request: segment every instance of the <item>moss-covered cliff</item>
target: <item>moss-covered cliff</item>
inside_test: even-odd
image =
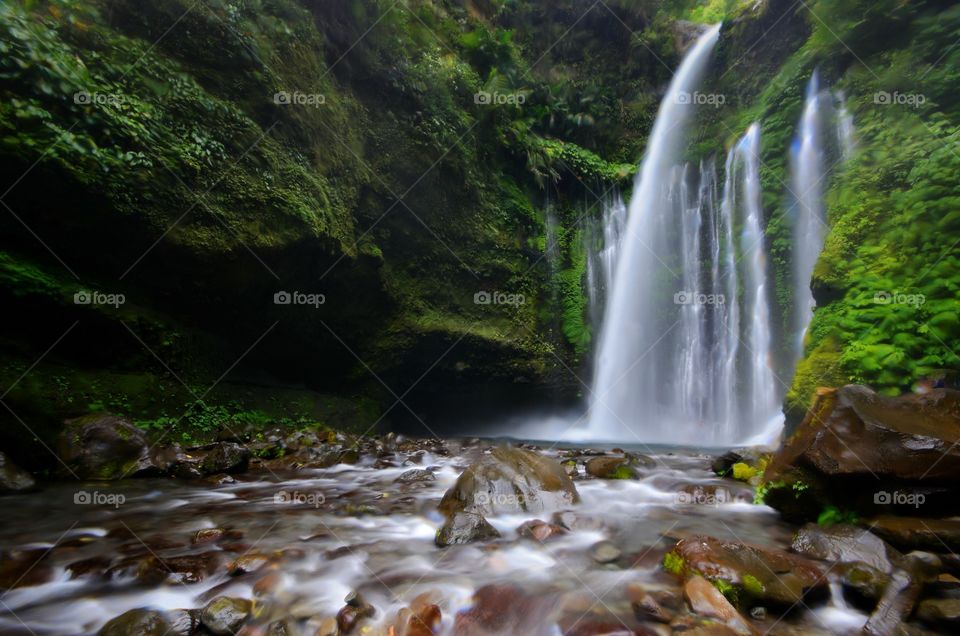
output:
[[[669,39],[637,50],[636,35],[650,22],[649,14],[625,1],[594,9],[580,0],[530,7],[508,2],[296,2],[292,0],[198,2],[56,1],[7,3],[0,10],[0,164],[3,174],[0,256],[3,374],[6,437],[48,436],[63,416],[105,407],[141,418],[178,417],[198,398],[240,410],[264,407],[276,385],[312,389],[294,409],[276,403],[272,411],[367,428],[400,397],[422,415],[435,402],[472,395],[479,405],[500,394],[541,399],[555,391],[574,397],[579,383],[566,369],[579,369],[591,337],[584,300],[581,223],[599,209],[598,197],[618,184],[627,185],[668,71],[655,60],[678,55]],[[546,263],[545,207],[550,200],[561,223],[558,262]],[[323,295],[318,306],[274,304],[280,292]],[[123,305],[74,302],[83,290],[124,296]],[[483,292],[506,294],[510,304],[476,302]],[[414,417],[398,405],[389,418]]]

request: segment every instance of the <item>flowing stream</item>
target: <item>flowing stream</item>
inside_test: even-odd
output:
[[[752,505],[750,487],[712,476],[707,456],[691,451],[654,455],[637,480],[586,480],[576,481],[582,502],[575,506],[571,532],[542,543],[517,536],[516,528],[531,518],[550,519],[550,513],[489,516],[502,539],[443,550],[434,546],[434,534],[441,521],[436,505],[464,468],[487,448],[480,443],[427,442],[418,450],[391,452],[389,461],[367,454],[357,464],[296,471],[249,473],[226,485],[159,479],[93,484],[50,484],[41,493],[7,497],[0,546],[4,554],[45,555],[27,575],[33,585],[13,589],[0,595],[0,632],[6,636],[92,636],[107,620],[135,607],[163,610],[198,608],[219,594],[256,600],[260,623],[291,617],[303,634],[314,634],[319,620],[337,614],[347,594],[356,589],[376,610],[369,633],[382,635],[397,611],[420,594],[429,594],[442,609],[441,634],[451,634],[456,615],[471,606],[474,591],[488,584],[517,586],[502,611],[521,611],[530,615],[513,618],[515,634],[602,633],[587,628],[599,624],[632,627],[638,624],[626,595],[631,582],[679,595],[677,579],[660,568],[662,558],[678,537],[701,533],[771,547],[788,545],[792,531],[770,507]],[[833,603],[830,617],[801,610],[781,624],[806,633],[847,633],[830,626],[862,625],[864,616]],[[268,564],[246,574],[229,574],[229,563],[245,555],[266,555]],[[77,491],[125,497],[119,505],[77,505]],[[590,554],[599,541],[610,541],[622,555],[613,561],[599,564]],[[405,484],[395,481],[405,470],[430,467],[436,479]],[[225,541],[193,543],[197,530],[216,527],[231,530]],[[546,454],[560,458],[593,451],[545,449]]]

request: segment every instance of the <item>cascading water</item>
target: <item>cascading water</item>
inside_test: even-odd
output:
[[[653,349],[676,325],[670,325],[663,333],[654,298],[663,303],[663,291],[653,273],[664,260],[653,249],[663,250],[666,246],[658,240],[669,232],[665,220],[669,205],[663,183],[668,179],[685,136],[685,125],[693,111],[689,99],[682,99],[696,90],[719,34],[718,24],[705,33],[693,47],[676,74],[661,105],[650,139],[648,150],[638,175],[631,203],[627,226],[604,319],[597,361],[597,376],[590,409],[590,431],[593,436],[610,439],[629,439],[636,436],[631,427],[633,418],[654,401],[662,389],[654,380],[662,353]],[[668,281],[668,287],[677,288],[679,282]],[[672,259],[671,251],[663,251],[666,259]]]
[[[799,359],[807,326],[811,320],[815,303],[810,287],[811,276],[824,243],[826,224],[823,206],[823,187],[825,164],[821,135],[821,108],[822,100],[817,73],[814,72],[808,84],[806,97],[797,137],[792,147],[791,168],[791,187],[794,200],[793,215],[794,236],[793,249],[793,296],[794,300],[793,323],[795,358]]]
[[[853,115],[846,109],[844,92],[836,91],[832,95],[820,88],[818,74],[814,72],[808,84],[803,112],[798,127],[798,132],[791,147],[791,193],[794,200],[791,212],[793,227],[793,292],[794,303],[792,319],[794,338],[793,364],[799,360],[803,352],[803,341],[816,304],[809,286],[816,262],[823,248],[828,228],[823,201],[823,195],[832,164],[850,159],[856,148]]]
[[[590,436],[597,439],[716,445],[768,440],[779,431],[779,397],[770,361],[771,341],[768,273],[766,267],[759,175],[759,125],[755,124],[728,154],[722,200],[718,204],[716,170],[713,161],[681,165],[677,160],[686,136],[686,125],[696,100],[682,99],[695,91],[718,34],[718,26],[703,35],[683,63],[663,101],[637,181],[620,250],[597,357],[597,375],[590,408]],[[741,228],[739,266],[734,238],[735,224]],[[755,439],[765,430],[767,439]]]
[[[747,383],[741,414],[748,423],[764,425],[761,431],[769,426],[778,427],[777,417],[781,395],[777,389],[772,369],[771,350],[770,311],[768,297],[768,279],[762,225],[763,217],[759,171],[760,157],[760,125],[754,122],[737,145],[737,152],[743,162],[744,206],[745,216],[741,241],[741,255],[745,264],[744,291],[745,315],[748,319],[747,328],[748,361],[746,365]]]
[[[587,271],[587,288],[592,324],[599,324],[602,319],[602,308],[612,286],[620,240],[626,224],[627,210],[619,190],[615,190],[610,198],[604,201],[600,225],[591,225],[588,232]]]

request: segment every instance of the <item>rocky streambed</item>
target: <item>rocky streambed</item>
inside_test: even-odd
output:
[[[870,427],[892,446],[876,457],[889,457],[895,438],[918,453],[931,446],[931,426],[921,426],[926,445],[882,413],[901,413],[863,391],[842,389],[820,404],[817,419],[774,457],[753,448],[721,455],[692,449],[587,448],[466,440],[360,439],[300,432],[278,440],[221,442],[189,449],[144,447],[121,418],[89,418],[68,428],[72,442],[60,451],[65,467],[80,479],[34,485],[4,459],[4,484],[28,489],[0,499],[5,506],[0,527],[0,635],[956,634],[960,606],[959,522],[940,507],[933,516],[916,507],[904,514],[903,501],[873,501],[875,515],[855,506],[863,492],[829,492],[830,478],[843,489],[861,477],[828,475],[832,446],[823,443],[823,433],[844,438],[839,418],[862,439]],[[883,488],[895,485],[892,464],[868,459]],[[803,518],[811,493],[823,497],[816,521]],[[103,480],[111,470],[141,474],[139,479]],[[942,495],[942,473],[923,492]],[[790,517],[755,501],[766,496]],[[925,400],[918,412],[943,414]]]

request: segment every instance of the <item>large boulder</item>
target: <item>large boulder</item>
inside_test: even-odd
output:
[[[960,476],[960,390],[936,389],[923,394],[908,394],[893,398],[881,396],[866,386],[848,385],[832,391],[820,391],[815,402],[797,431],[771,462],[770,469],[773,473],[786,466],[802,464],[826,476],[860,476],[901,481],[955,482]]]
[[[159,452],[155,454],[143,431],[124,418],[105,414],[93,414],[66,421],[58,440],[58,456],[69,469],[68,475],[84,480],[111,480],[129,477],[147,477],[161,475],[167,469],[158,458]]]
[[[566,507],[580,500],[575,485],[557,461],[528,450],[515,448],[496,448],[469,466],[442,498],[439,510],[449,517],[458,510],[486,514],[550,511]]]
[[[693,536],[680,540],[664,559],[664,566],[670,571],[686,577],[699,575],[731,591],[731,595],[740,600],[752,599],[782,607],[792,607],[801,600],[805,603],[825,597],[828,590],[828,582],[824,571],[814,562],[797,555],[733,541],[727,541],[707,536]]]
[[[35,485],[35,481],[32,476],[8,459],[4,453],[0,452],[0,493],[16,492],[32,489]]]
[[[856,512],[863,517],[892,512],[941,516],[960,512],[960,503],[953,494],[954,485],[960,476],[960,390],[936,389],[927,393],[885,397],[864,386],[850,385],[837,389],[820,389],[812,406],[796,432],[772,459],[764,474],[764,502],[779,510],[790,521],[814,520],[828,505]]]

